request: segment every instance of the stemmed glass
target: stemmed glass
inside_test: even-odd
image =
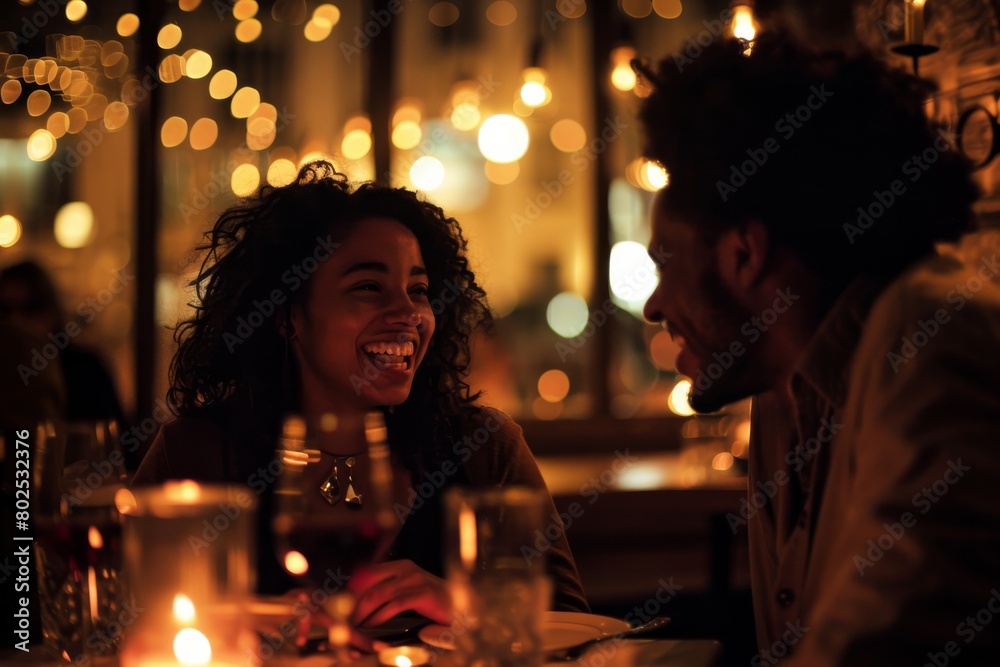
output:
[[[339,665],[348,662],[347,649],[350,638],[349,618],[355,602],[353,596],[339,584],[352,575],[358,567],[382,559],[389,545],[390,531],[395,521],[391,507],[392,473],[383,414],[372,411],[365,416],[366,449],[351,456],[333,456],[329,445],[338,433],[308,428],[301,417],[286,418],[278,451],[284,470],[278,482],[276,507],[272,525],[279,559],[285,569],[312,592],[323,588],[324,610],[331,621],[329,632],[330,644]]]
[[[38,431],[36,468],[34,472],[36,500],[34,513],[42,627],[44,643],[53,654],[72,661],[84,654],[92,661],[113,657],[121,640],[124,594],[119,576],[121,565],[121,519],[115,505],[115,494],[124,487],[126,476],[117,423],[105,421],[42,424]]]

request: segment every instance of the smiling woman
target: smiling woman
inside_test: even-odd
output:
[[[492,324],[484,293],[467,263],[465,239],[457,222],[409,190],[351,183],[326,162],[307,164],[294,183],[278,188],[268,185],[220,216],[201,248],[207,254],[195,282],[198,297],[193,316],[176,329],[178,348],[172,363],[169,403],[180,417],[162,428],[132,482],[139,485],[175,478],[246,484],[261,494],[261,537],[269,539],[274,475],[260,475],[272,463],[283,417],[290,412],[337,434],[319,450],[340,459],[365,449],[363,420],[367,411],[380,410],[385,414],[396,480],[394,512],[401,521],[388,560],[374,567],[370,579],[384,583],[358,592],[359,605],[371,613],[404,592],[406,609],[446,622],[447,596],[440,578],[443,569],[440,493],[455,484],[489,487],[517,484],[545,488],[519,427],[503,413],[478,405],[466,382],[471,334]],[[555,581],[554,608],[567,611],[587,609],[565,536],[561,533],[549,553],[549,569]],[[261,590],[274,593],[287,584],[268,544],[260,548]]]

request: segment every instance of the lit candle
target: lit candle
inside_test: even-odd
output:
[[[924,7],[926,0],[906,0],[905,5],[905,42],[913,44],[919,44],[923,43],[924,28]]]
[[[381,650],[378,654],[379,664],[391,667],[414,667],[428,664],[431,659],[431,653],[426,649],[419,646],[401,646],[397,647],[392,647]]]

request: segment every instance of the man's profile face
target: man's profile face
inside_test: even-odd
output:
[[[691,379],[693,387],[689,402],[697,412],[711,412],[753,393],[754,383],[747,373],[754,352],[740,328],[751,317],[721,282],[717,269],[716,244],[707,242],[701,238],[695,224],[680,221],[670,215],[665,205],[665,194],[661,191],[654,200],[650,254],[658,265],[660,278],[658,286],[645,305],[644,314],[649,321],[663,323],[681,350],[676,361],[677,371]],[[732,354],[735,344],[742,344],[743,354]]]

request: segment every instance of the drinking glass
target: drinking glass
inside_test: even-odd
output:
[[[551,603],[552,583],[546,573],[544,562],[532,548],[538,531],[544,531],[546,496],[543,490],[518,487],[498,489],[453,488],[446,493],[446,572],[457,621],[465,627],[453,627],[460,664],[476,664],[485,667],[540,666],[542,662],[541,621]]]
[[[43,643],[51,654],[72,661],[83,655],[93,663],[112,660],[117,651],[128,615],[120,576],[121,560],[120,517],[114,503],[115,494],[123,488],[126,476],[117,423],[104,421],[58,423],[46,423],[39,428],[34,476],[37,501],[35,515],[35,550],[37,560]]]
[[[388,549],[390,532],[396,521],[391,508],[392,474],[383,415],[372,411],[365,418],[366,449],[353,456],[332,456],[330,445],[338,438],[336,429],[307,429],[305,422],[297,417],[286,419],[278,452],[285,469],[278,482],[276,511],[272,523],[280,562],[298,582],[309,589],[312,600],[326,600],[322,607],[332,622],[329,632],[330,643],[339,664],[348,664],[347,650],[350,634],[348,620],[355,601],[350,593],[339,585],[361,566],[381,559]],[[327,423],[339,423],[328,415]]]

